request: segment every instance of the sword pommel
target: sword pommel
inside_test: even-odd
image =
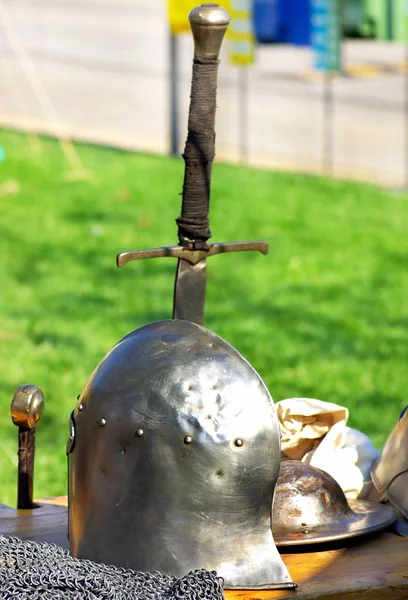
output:
[[[206,3],[192,9],[188,16],[194,39],[195,46],[194,53],[195,57],[210,59],[218,59],[219,54],[223,38],[230,21],[230,17],[227,11],[218,5],[213,3]]]

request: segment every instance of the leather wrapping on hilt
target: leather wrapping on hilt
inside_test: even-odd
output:
[[[215,155],[215,122],[217,79],[219,59],[211,59],[195,58],[193,62],[193,70],[191,96],[188,126],[188,135],[183,156],[185,163],[185,171],[182,196],[182,214],[177,220],[179,241],[181,245],[196,248],[205,247],[207,241],[211,236],[208,217],[210,197],[212,163]]]

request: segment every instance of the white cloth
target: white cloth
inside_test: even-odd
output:
[[[276,403],[276,407],[281,431],[281,448],[283,453],[290,458],[298,460],[322,469],[336,479],[348,498],[366,498],[371,488],[370,467],[379,454],[369,438],[360,431],[347,427],[349,412],[347,408],[332,403],[314,399],[304,398],[291,398]]]

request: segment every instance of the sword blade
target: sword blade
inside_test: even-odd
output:
[[[201,325],[203,324],[206,286],[206,261],[202,260],[193,266],[189,261],[179,259],[177,268],[174,291],[173,319],[178,319],[187,320],[195,323]]]

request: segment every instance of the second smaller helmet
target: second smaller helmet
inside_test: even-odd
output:
[[[273,535],[277,546],[299,545],[333,541],[373,532],[384,528],[393,523],[396,517],[392,509],[379,503],[362,500],[347,500],[343,491],[335,479],[323,470],[294,460],[286,460],[281,463],[273,507]]]

